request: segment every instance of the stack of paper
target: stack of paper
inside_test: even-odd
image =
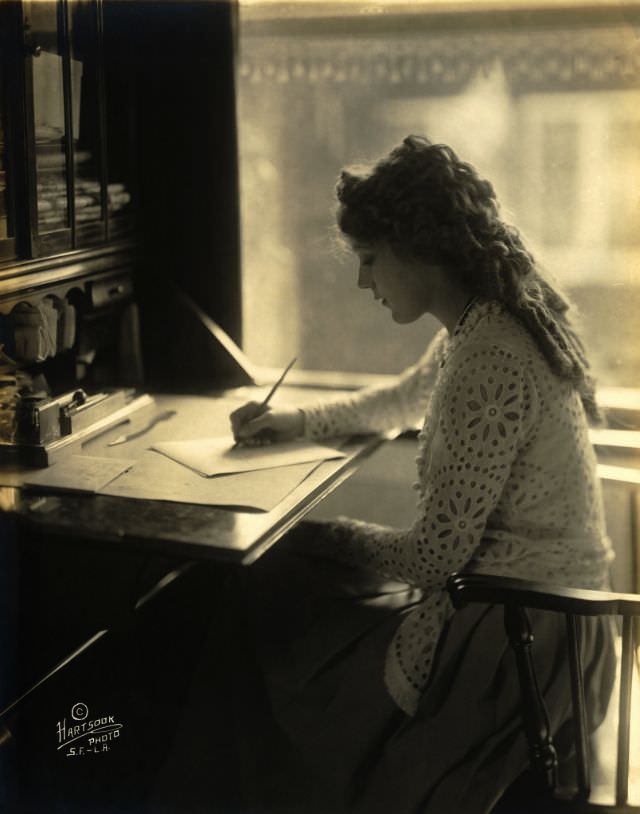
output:
[[[26,475],[24,481],[25,485],[57,490],[74,491],[93,493],[99,492],[115,479],[134,465],[135,461],[116,458],[106,458],[82,455],[71,455],[44,469]]]
[[[323,461],[346,457],[339,449],[302,440],[259,447],[235,447],[228,429],[228,415],[238,402],[200,397],[186,397],[181,399],[178,417],[154,427],[144,437],[131,441],[126,447],[127,460],[120,457],[125,447],[106,447],[96,440],[98,457],[89,455],[71,456],[42,471],[24,474],[26,483],[43,488],[73,490],[129,498],[271,511]],[[162,440],[168,436],[174,440]]]
[[[153,445],[153,450],[146,450],[133,467],[99,491],[105,495],[206,505],[213,505],[269,511],[279,503],[315,469],[320,460],[345,457],[344,453],[333,448],[302,442],[279,444],[256,448],[232,448],[233,440],[229,438],[196,441],[160,442]]]
[[[341,451],[304,440],[299,440],[256,447],[235,446],[231,437],[219,437],[182,441],[172,441],[155,443],[151,448],[207,477],[282,467],[297,464],[345,457]]]

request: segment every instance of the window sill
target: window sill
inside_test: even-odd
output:
[[[393,374],[383,374],[357,373],[341,371],[326,371],[293,369],[287,374],[286,383],[290,386],[305,388],[352,391],[371,386],[379,386],[392,383],[397,377]],[[277,380],[283,370],[276,368],[260,367],[254,371],[257,384],[270,384]]]

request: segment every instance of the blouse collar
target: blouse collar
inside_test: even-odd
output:
[[[445,360],[473,331],[480,321],[484,319],[489,314],[500,310],[500,306],[497,301],[486,299],[482,297],[473,297],[466,305],[453,331],[449,336],[446,348]]]

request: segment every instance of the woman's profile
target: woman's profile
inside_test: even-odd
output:
[[[585,351],[571,321],[569,303],[544,276],[517,231],[502,220],[493,187],[451,149],[411,135],[373,167],[342,170],[337,186],[337,226],[359,260],[358,286],[372,293],[399,326],[433,314],[443,326],[420,360],[387,386],[363,390],[313,407],[265,410],[255,403],[244,405],[230,416],[236,441],[251,443],[267,430],[277,441],[301,436],[316,439],[420,426],[416,462],[416,512],[404,528],[391,528],[345,517],[330,523],[303,523],[251,570],[252,595],[265,684],[274,719],[299,768],[315,780],[319,810],[378,812],[487,812],[527,764],[526,745],[518,728],[518,684],[505,643],[500,612],[490,607],[454,612],[444,588],[449,573],[462,570],[533,579],[557,585],[598,589],[606,586],[610,551],[587,422],[600,419]],[[556,732],[570,720],[570,704],[557,655],[563,636],[562,621],[541,612],[536,620],[540,678]],[[601,719],[611,681],[607,627],[595,618],[582,627],[584,658],[592,677],[593,728]]]

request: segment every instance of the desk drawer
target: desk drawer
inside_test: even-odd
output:
[[[100,308],[124,301],[133,295],[133,284],[131,278],[128,274],[121,274],[96,282],[92,282],[90,286],[90,297],[91,305],[96,309]]]

